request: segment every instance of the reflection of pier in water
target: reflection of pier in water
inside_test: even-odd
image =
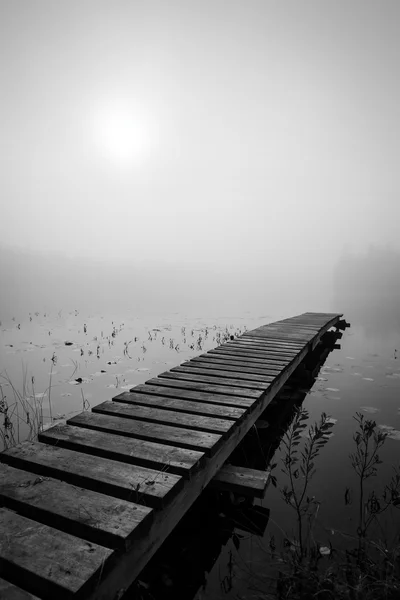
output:
[[[268,525],[270,510],[255,503],[250,490],[247,497],[216,489],[209,486],[198,499],[143,571],[138,580],[127,593],[123,600],[171,599],[178,600],[192,600],[203,586],[207,585],[208,576],[230,540],[238,548],[242,535],[249,534],[262,537]],[[338,346],[337,341],[343,334],[338,330],[325,333],[320,342],[293,374],[230,457],[229,462],[235,465],[266,471],[283,436],[292,420],[295,408],[302,405],[328,355]],[[230,553],[226,552],[227,573],[220,582],[223,593],[230,591],[232,583],[229,573]]]

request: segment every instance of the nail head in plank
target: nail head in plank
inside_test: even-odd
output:
[[[0,454],[0,461],[16,468],[20,468],[43,476],[47,476],[62,480],[75,485],[126,500],[154,507],[165,505],[178,491],[183,482],[180,476],[143,467],[130,465],[113,460],[82,453],[53,445],[30,442],[25,442],[15,447],[11,448]]]
[[[199,402],[183,399],[173,398],[166,396],[153,396],[141,393],[123,392],[113,398],[113,401],[155,407],[167,410],[186,413],[190,414],[208,416],[236,421],[242,417],[245,413],[244,409],[230,407],[219,404],[214,404],[198,401]]]
[[[107,547],[128,549],[138,531],[151,517],[153,509],[89,490],[84,489],[50,477],[41,477],[29,472],[0,463],[0,500],[3,506],[27,517],[87,540]]]
[[[174,473],[187,478],[194,472],[199,469],[205,457],[205,453],[132,438],[128,438],[113,434],[90,429],[85,429],[64,424],[66,425],[58,425],[39,434],[39,441],[50,444],[93,455],[115,460],[133,465],[142,466],[156,470],[165,470],[170,473]]]
[[[100,572],[108,569],[108,563],[113,551],[34,521],[4,508],[0,508],[0,529],[5,532],[0,538],[0,569],[13,581],[18,580],[24,582],[24,586],[31,592],[47,599],[54,598],[62,600],[69,600],[73,597],[81,599],[95,587]]]
[[[204,452],[208,455],[212,455],[216,448],[215,448],[222,440],[221,435],[165,425],[150,423],[143,421],[136,421],[132,419],[90,412],[83,412],[68,420],[67,424],[95,429],[120,435],[142,439]]]
[[[245,408],[252,406],[254,400],[244,397],[238,397],[230,395],[225,395],[221,393],[210,393],[196,389],[184,389],[177,386],[168,386],[168,381],[162,380],[164,384],[156,385],[150,385],[149,382],[137,386],[129,390],[133,393],[140,392],[138,393],[159,396],[166,396],[174,398],[194,400],[203,403],[217,404],[227,406]]]
[[[204,416],[187,414],[186,413],[160,409],[152,406],[148,407],[144,406],[115,401],[106,401],[92,408],[92,412],[108,414],[139,420],[168,424],[178,427],[211,432],[218,433],[222,435],[227,433],[235,424],[229,421],[216,418]]]

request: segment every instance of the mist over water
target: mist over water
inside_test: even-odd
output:
[[[228,313],[236,316],[244,314],[293,314],[309,310],[329,311],[332,306],[331,289],[331,274],[327,271],[310,271],[306,265],[281,266],[278,261],[276,265],[262,266],[252,264],[223,266],[210,264],[169,263],[160,261],[98,260],[83,258],[68,258],[64,256],[35,253],[1,247],[0,269],[1,287],[0,292],[1,318],[26,319],[29,312],[39,311],[82,310],[92,313],[114,313],[128,310],[142,314],[154,314],[177,313],[221,316]]]

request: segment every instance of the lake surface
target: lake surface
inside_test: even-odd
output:
[[[153,377],[166,370],[221,343],[227,337],[291,315],[285,314],[258,314],[202,316],[176,314],[140,317],[129,313],[118,315],[94,315],[61,311],[57,313],[32,313],[19,320],[3,322],[0,329],[0,357],[1,385],[14,425],[13,435],[21,441],[29,435],[30,427],[26,423],[26,414],[16,418],[16,393],[25,398],[32,406],[41,407],[44,425],[48,426],[50,421],[65,418],[89,408]],[[373,420],[389,434],[380,453],[383,463],[379,467],[378,476],[368,481],[368,489],[380,489],[387,483],[400,459],[400,334],[397,328],[354,325],[344,332],[340,348],[333,351],[320,371],[317,379],[306,395],[303,405],[309,412],[311,422],[317,421],[323,411],[335,420],[333,434],[316,461],[316,473],[307,492],[320,502],[313,535],[320,546],[342,548],[355,533],[357,505],[355,498],[357,481],[348,455],[356,449],[353,437],[357,424],[353,417],[358,412]],[[263,501],[255,502],[270,510],[269,522],[263,537],[243,533],[227,542],[206,577],[205,586],[195,595],[199,598],[255,598],[267,590],[268,555],[272,538],[278,549],[285,538],[292,539],[295,527],[294,512],[283,500],[280,489],[287,482],[280,470],[283,453],[281,447],[275,454],[277,487],[270,486]],[[381,537],[396,538],[399,531],[399,511],[389,511],[381,518]],[[346,487],[351,491],[351,503],[344,504]]]

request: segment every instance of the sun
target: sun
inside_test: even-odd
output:
[[[116,166],[122,168],[140,164],[147,160],[151,152],[154,141],[148,119],[142,110],[138,109],[134,104],[125,100],[106,101],[93,112],[92,127],[96,149],[103,157]]]

